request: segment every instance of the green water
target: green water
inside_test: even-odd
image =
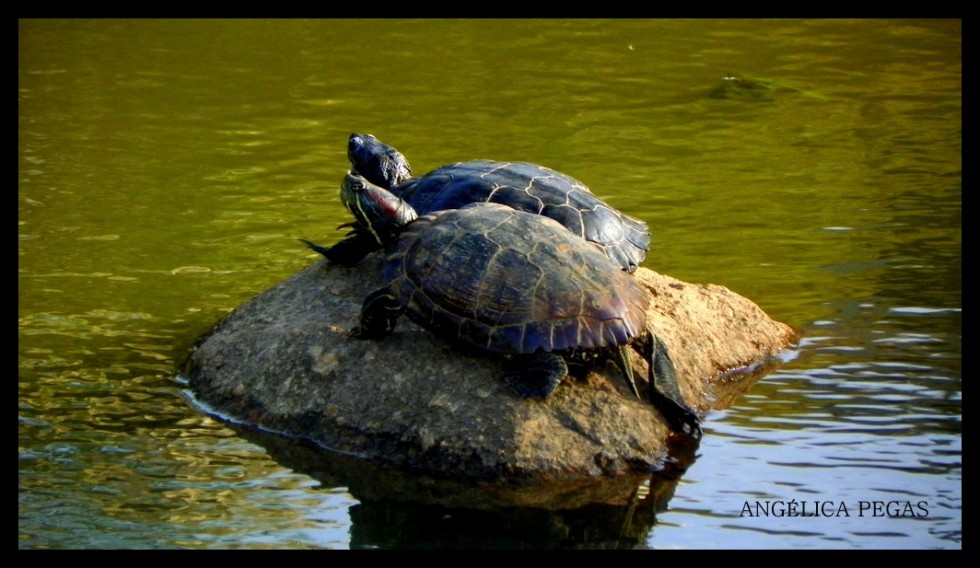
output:
[[[645,266],[685,281],[723,284],[808,334],[795,358],[759,383],[731,408],[708,416],[699,456],[652,527],[633,537],[632,545],[655,548],[961,547],[962,30],[957,20],[230,20],[21,20],[18,47],[18,265],[19,543],[22,548],[347,548],[408,546],[368,512],[394,508],[429,548],[517,546],[514,540],[491,538],[481,522],[463,537],[444,532],[435,518],[352,494],[345,479],[327,481],[188,405],[174,374],[193,341],[237,305],[317,260],[295,238],[331,243],[344,233],[335,227],[349,220],[337,198],[350,131],[369,132],[401,149],[419,174],[448,162],[476,158],[535,161],[573,175],[619,208],[650,223],[655,238]],[[927,519],[881,517],[747,518],[738,515],[745,500],[928,501]],[[765,89],[714,96],[728,73],[756,80]],[[535,546],[595,546],[584,537],[537,542]]]

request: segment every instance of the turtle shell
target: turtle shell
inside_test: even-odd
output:
[[[483,202],[499,203],[515,209],[551,218],[576,235],[599,245],[607,256],[618,264],[621,269],[632,272],[643,261],[650,243],[650,232],[646,223],[624,214],[601,200],[585,185],[572,177],[546,167],[526,162],[506,162],[487,160],[473,160],[440,167],[420,177],[413,178],[391,189],[394,193],[408,202],[421,214],[450,209],[457,209],[472,203]]]
[[[424,215],[409,225],[387,253],[384,269],[391,290],[413,320],[442,337],[497,353],[524,354],[542,351],[598,350],[626,344],[646,330],[646,309],[650,300],[648,291],[609,260],[597,246],[579,238],[552,219],[492,203],[481,203]]]

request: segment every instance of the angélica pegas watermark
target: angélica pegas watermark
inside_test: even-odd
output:
[[[872,501],[859,500],[851,503],[829,500],[790,500],[744,501],[739,516],[744,517],[858,517],[899,518],[925,518],[929,516],[929,505],[927,501]]]

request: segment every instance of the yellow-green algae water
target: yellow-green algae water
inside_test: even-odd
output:
[[[632,547],[643,548],[960,548],[962,543],[962,27],[956,20],[20,20],[18,28],[18,270],[19,546],[23,548],[498,548]],[[539,511],[497,511],[492,522],[464,507],[447,511],[421,502],[376,500],[349,491],[349,478],[318,474],[262,439],[232,430],[188,404],[175,372],[194,341],[237,305],[318,260],[296,238],[333,243],[348,218],[337,198],[350,131],[370,132],[401,149],[419,174],[445,163],[474,158],[533,161],[569,173],[621,209],[650,223],[655,238],[645,266],[682,280],[726,285],[807,334],[794,357],[724,411],[708,415],[697,459],[649,521],[621,528],[622,517],[589,510],[561,516]],[[724,82],[729,75],[754,81],[740,90]]]

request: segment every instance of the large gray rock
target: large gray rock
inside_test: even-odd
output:
[[[242,305],[205,336],[189,359],[184,372],[198,398],[226,417],[317,442],[323,446],[431,474],[459,478],[564,481],[655,471],[669,453],[670,432],[652,403],[635,399],[615,365],[610,362],[564,382],[548,400],[520,400],[502,381],[506,360],[460,349],[402,318],[392,336],[379,341],[354,340],[347,333],[356,325],[363,297],[383,285],[379,255],[374,254],[352,269],[321,261]],[[758,379],[759,372],[725,373],[770,360],[797,340],[799,332],[768,317],[757,305],[721,286],[687,284],[640,267],[634,276],[654,294],[647,318],[672,355],[686,401],[701,413],[723,406]],[[645,382],[647,363],[633,356],[635,375]]]

